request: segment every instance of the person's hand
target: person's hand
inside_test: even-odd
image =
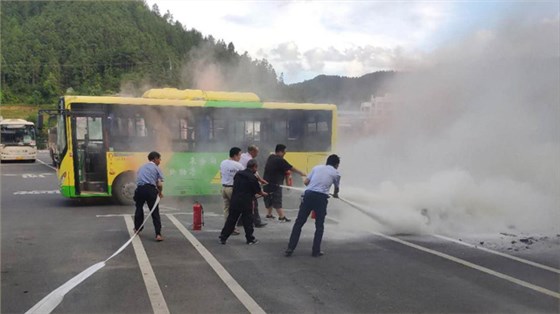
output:
[[[268,196],[269,194],[266,192],[262,191],[261,193],[263,194],[261,194],[264,198],[264,196]]]
[[[162,192],[158,192],[158,196],[161,198],[159,199],[163,198],[163,193]]]
[[[335,187],[333,195],[334,198],[339,198],[338,194],[339,192],[339,188],[337,187]]]

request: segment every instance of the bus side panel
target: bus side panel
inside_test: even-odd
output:
[[[285,158],[291,165],[297,169],[302,171],[308,174],[311,170],[314,167],[321,164],[325,164],[327,158],[330,153],[326,152],[290,152],[288,151],[285,156]],[[265,172],[264,171],[264,165],[261,171]]]
[[[170,153],[170,157],[168,162],[164,163],[165,156],[162,153],[162,163],[164,170],[165,179],[164,190],[165,194],[178,196],[185,195],[218,195],[221,189],[220,172],[219,166],[225,155],[224,153],[202,153],[180,152]]]
[[[219,172],[219,164],[224,157],[224,153],[210,153],[162,152],[162,158],[160,166],[163,171],[164,177],[164,194],[171,196],[214,195],[219,194],[221,188]],[[137,170],[147,161],[147,153],[125,153],[107,152],[108,170],[108,181],[111,192],[115,178],[122,173],[129,171],[136,175]]]
[[[75,185],[74,180],[73,161],[72,154],[67,152],[65,156],[62,159],[57,172],[59,183],[59,187],[61,195],[65,197],[76,197]]]
[[[110,191],[116,177],[125,172],[129,171],[136,175],[137,170],[139,169],[141,165],[147,162],[147,153],[111,152],[107,152],[106,156],[107,164],[107,172],[108,184],[110,188]]]

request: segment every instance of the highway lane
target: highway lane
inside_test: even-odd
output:
[[[292,258],[282,256],[293,223],[269,221],[269,225],[255,232],[261,243],[254,246],[244,245],[243,236],[230,238],[226,246],[218,244],[217,237],[223,223],[220,198],[203,198],[206,225],[202,231],[189,231],[193,199],[163,198],[162,203],[162,219],[165,242],[154,242],[151,218],[140,238],[141,249],[129,246],[103,268],[69,292],[54,313],[149,313],[158,312],[185,313],[248,313],[246,305],[252,300],[266,313],[400,313],[404,312],[451,313],[559,313],[559,298],[497,276],[502,274],[558,294],[559,274],[554,272],[430,235],[403,235],[395,237],[361,231],[351,235],[339,226],[336,217],[348,209],[335,202],[331,202],[324,240],[325,257],[315,258],[310,257],[313,224],[305,225],[299,247]],[[116,206],[107,201],[76,202],[64,199],[56,192],[57,182],[52,169],[38,162],[33,164],[13,163],[1,164],[1,282],[1,313],[23,313],[48,294],[88,267],[109,257],[131,237],[126,223],[133,211],[132,206]],[[534,260],[558,270],[558,256],[547,251],[534,253]],[[164,305],[153,303],[154,282],[146,281],[145,263],[151,268]],[[288,193],[286,206],[291,217],[296,215],[297,193]],[[469,263],[497,273],[493,274],[468,266]],[[48,163],[48,156],[43,152],[39,158]],[[529,259],[527,252],[518,252],[520,257]],[[142,248],[146,259],[139,258]],[[451,256],[466,264],[444,257]],[[559,243],[552,241],[554,251]],[[224,282],[224,276],[234,280]]]

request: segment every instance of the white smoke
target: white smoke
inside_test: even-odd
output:
[[[398,99],[389,125],[383,132],[369,136],[360,141],[339,141],[338,150],[342,157],[340,172],[344,175],[340,193],[368,207],[373,212],[381,214],[390,222],[383,224],[373,224],[367,227],[393,232],[489,232],[513,230],[524,232],[560,233],[560,90],[560,23],[557,15],[551,19],[520,19],[513,23],[506,21],[498,29],[480,31],[458,43],[452,43],[428,56],[422,63],[399,75],[391,85],[393,93]],[[347,223],[352,224],[357,219],[349,218]]]

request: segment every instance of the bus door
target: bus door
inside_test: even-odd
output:
[[[102,115],[94,116],[90,115],[86,116],[81,116],[77,114],[72,117],[72,124],[74,157],[75,178],[76,194],[83,195],[91,194],[108,193],[106,149],[107,145],[104,129],[104,123],[106,120]]]

